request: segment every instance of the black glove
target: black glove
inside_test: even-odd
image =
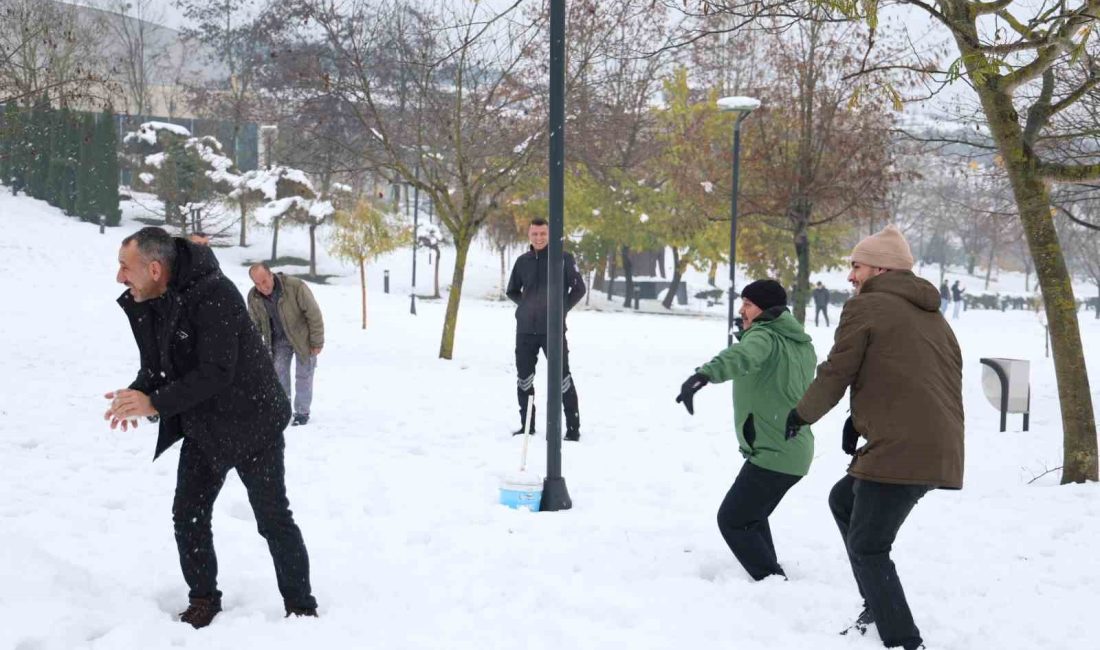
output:
[[[688,412],[693,415],[693,397],[696,392],[709,383],[709,379],[701,373],[696,372],[686,381],[682,385],[681,390],[676,399],[676,403],[683,403]]]
[[[789,413],[786,424],[785,433],[785,438],[789,441],[796,437],[802,427],[808,424],[799,414],[796,409],[792,409]]]
[[[744,319],[739,316],[734,319],[735,336],[739,341],[742,334],[743,335],[745,330],[744,327]]]
[[[843,428],[842,444],[842,448],[845,453],[849,455],[855,455],[860,434],[855,428],[851,416],[846,421]]]

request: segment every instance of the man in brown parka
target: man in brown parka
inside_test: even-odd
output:
[[[961,354],[955,336],[940,311],[940,295],[936,287],[911,272],[914,261],[908,244],[898,229],[890,226],[860,242],[852,251],[850,281],[857,295],[845,303],[828,359],[818,367],[817,376],[788,418],[788,439],[796,435],[803,424],[816,422],[851,389],[851,416],[844,426],[843,451],[853,456],[847,475],[834,485],[828,501],[843,538],[865,607],[852,627],[862,634],[873,621],[886,647],[924,648],[889,552],[899,530],[918,500],[933,488],[961,489],[963,476],[964,418],[961,391]],[[856,449],[861,435],[868,442]]]

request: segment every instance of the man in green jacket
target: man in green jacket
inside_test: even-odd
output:
[[[962,364],[959,344],[941,312],[941,294],[933,284],[912,274],[913,256],[902,234],[892,225],[858,243],[852,252],[849,279],[857,294],[844,305],[829,358],[819,366],[816,378],[788,417],[787,436],[798,441],[805,423],[814,423],[835,406],[850,387],[851,415],[844,427],[842,449],[853,457],[846,476],[834,485],[828,502],[845,544],[864,608],[851,628],[863,634],[873,621],[885,647],[923,648],[921,635],[915,624],[890,553],[899,530],[918,501],[933,488],[961,489],[964,465],[964,417],[961,388]],[[868,441],[857,449],[860,436]]]
[[[249,274],[255,286],[249,293],[247,301],[249,314],[271,352],[279,380],[289,398],[292,394],[290,376],[291,358],[295,358],[294,413],[291,426],[300,426],[308,423],[313,392],[313,380],[318,357],[324,345],[324,325],[320,310],[308,285],[300,279],[273,273],[265,262],[250,266]]]
[[[777,281],[766,279],[751,283],[742,289],[740,314],[745,328],[735,344],[701,367],[685,382],[677,399],[693,414],[693,394],[707,384],[733,380],[735,430],[741,454],[746,460],[718,511],[718,526],[728,546],[752,578],[759,581],[771,575],[786,576],[778,562],[770,530],[768,519],[787,491],[807,473],[813,456],[813,436],[808,426],[794,442],[783,439],[787,415],[812,381],[816,359],[811,339],[787,309],[787,293]]]

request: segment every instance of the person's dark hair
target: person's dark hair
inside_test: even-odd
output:
[[[543,218],[536,218],[532,219],[529,225],[532,226],[548,226],[548,221]]]
[[[131,242],[135,243],[143,258],[150,262],[156,261],[170,271],[174,268],[177,253],[174,238],[166,231],[160,227],[148,226],[125,238],[122,242],[122,246],[128,246]]]

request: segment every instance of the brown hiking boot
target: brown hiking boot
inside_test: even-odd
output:
[[[202,628],[210,625],[213,619],[221,610],[220,599],[214,597],[200,598],[190,598],[188,608],[180,614],[180,621],[190,624],[196,629]]]
[[[286,614],[285,618],[293,615],[296,617],[310,617],[319,618],[316,608],[302,608],[285,605]]]

